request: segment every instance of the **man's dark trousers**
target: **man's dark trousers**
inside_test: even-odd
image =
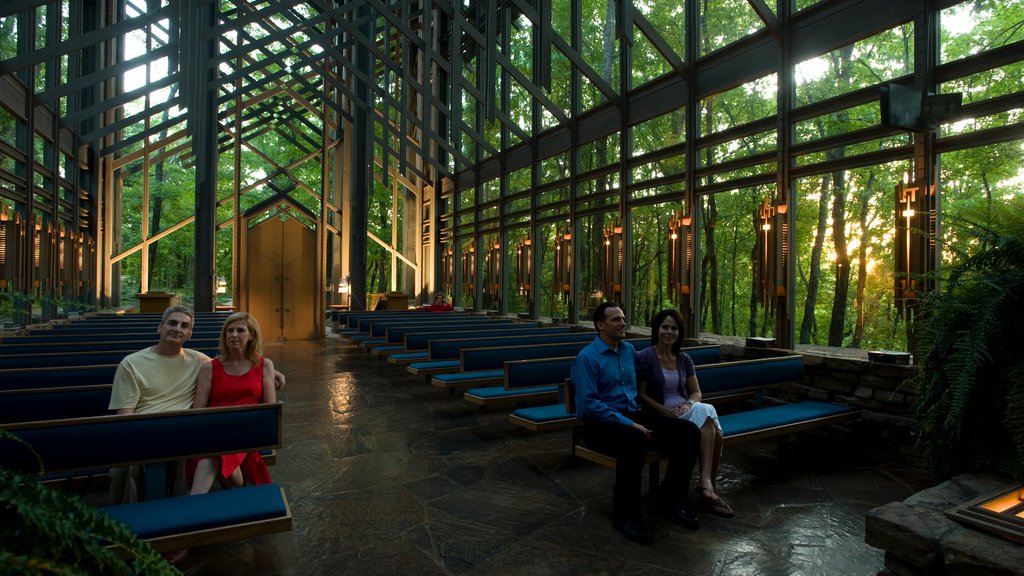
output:
[[[613,521],[641,520],[641,475],[648,451],[655,449],[668,457],[669,461],[658,502],[652,502],[652,506],[681,506],[685,504],[693,469],[698,455],[700,435],[698,427],[691,422],[671,417],[664,417],[642,412],[628,412],[623,415],[653,431],[650,439],[640,430],[617,423],[584,420],[582,427],[583,445],[616,458],[616,478],[613,493]]]

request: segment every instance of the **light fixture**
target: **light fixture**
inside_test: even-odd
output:
[[[485,256],[485,280],[484,289],[485,293],[491,296],[495,302],[500,298],[501,294],[500,266],[501,258],[501,244],[495,241],[490,247]]]
[[[691,293],[693,254],[693,235],[690,216],[684,216],[681,208],[674,215],[670,217],[667,224],[668,228],[668,279],[669,299],[680,309],[688,308],[689,300]]]
[[[894,289],[898,316],[901,317],[914,308],[916,302],[927,289],[926,277],[933,267],[935,252],[936,225],[935,212],[932,208],[934,201],[934,185],[926,186],[922,182],[912,179],[908,172],[895,187],[895,269]]]
[[[613,219],[603,231],[604,244],[603,251],[603,262],[602,289],[603,295],[609,302],[621,302],[623,286],[622,278],[623,264],[623,226]]]
[[[555,254],[554,269],[552,277],[553,283],[553,292],[564,302],[568,302],[571,291],[572,261],[572,234],[568,229],[559,232],[556,228],[555,239]]]
[[[763,307],[770,312],[774,312],[779,299],[785,297],[785,291],[788,260],[788,206],[783,202],[773,202],[770,197],[766,197],[758,210],[758,221],[761,227],[756,242],[758,285],[759,299]]]
[[[532,253],[532,242],[530,238],[526,238],[517,243],[517,284],[519,294],[523,296],[529,301],[532,289],[533,272]]]
[[[227,287],[226,278],[223,276],[218,276],[216,284],[216,294],[227,294]]]

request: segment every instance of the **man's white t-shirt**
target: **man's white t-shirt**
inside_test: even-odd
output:
[[[198,351],[183,348],[178,355],[172,356],[157,354],[150,347],[126,356],[118,366],[114,377],[109,409],[134,408],[136,413],[154,413],[172,410],[184,410],[192,407],[198,373],[203,363],[209,361],[209,357]]]

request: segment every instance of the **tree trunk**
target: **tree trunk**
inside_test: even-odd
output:
[[[719,297],[719,278],[716,247],[714,233],[717,222],[717,206],[714,195],[708,195],[707,200],[707,209],[703,223],[705,239],[705,255],[703,261],[702,277],[707,278],[708,284],[705,301],[710,304],[711,324],[711,331],[715,334],[722,334],[720,302]]]
[[[828,175],[823,175],[821,180],[816,229],[808,273],[807,284],[807,293],[801,325],[799,343],[804,344],[809,344],[813,342],[817,345],[815,309],[818,295],[820,279],[820,270],[825,232],[827,225],[829,194],[829,179]]]
[[[859,194],[859,223],[861,235],[857,253],[858,261],[858,273],[856,289],[855,306],[856,319],[851,347],[859,349],[864,336],[865,326],[865,303],[867,271],[867,249],[869,229],[867,223],[867,217],[869,208],[868,196],[873,187],[874,173],[870,175],[866,190]]]
[[[833,175],[833,189],[832,222],[833,242],[836,255],[836,273],[835,290],[827,345],[840,348],[843,344],[850,277],[850,267],[845,230],[846,222],[845,208],[846,192],[845,171],[835,171]],[[835,157],[840,157],[846,153],[842,149]]]

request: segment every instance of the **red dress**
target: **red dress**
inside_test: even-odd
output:
[[[247,373],[238,376],[226,373],[219,357],[212,360],[212,378],[208,407],[247,405],[262,403],[263,385],[263,370],[264,364],[262,356]],[[221,463],[220,478],[228,478],[235,469],[241,467],[244,482],[256,485],[267,484],[272,482],[269,472],[258,450],[252,452],[221,455]]]

